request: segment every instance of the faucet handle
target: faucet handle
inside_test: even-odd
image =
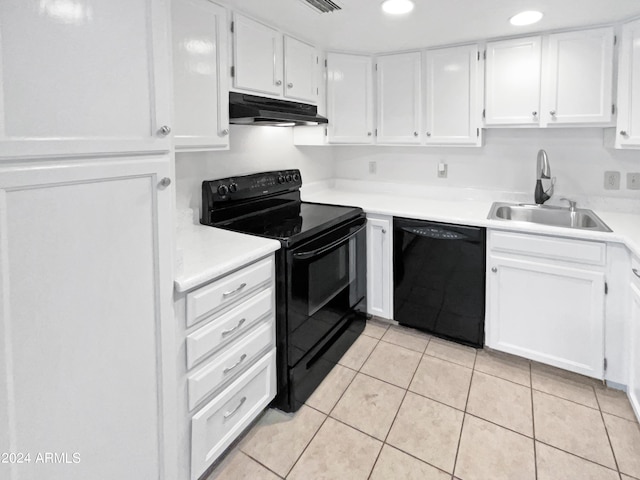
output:
[[[569,209],[571,212],[575,212],[577,202],[564,197],[559,200],[563,201],[567,201],[569,204]]]

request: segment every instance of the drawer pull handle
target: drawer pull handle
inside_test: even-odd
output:
[[[243,354],[238,361],[233,366],[225,368],[222,372],[226,375],[227,374],[236,368],[243,363],[247,356],[246,354]]]
[[[242,406],[245,402],[247,398],[246,397],[242,397],[239,403],[234,409],[229,411],[224,414],[224,419],[227,419],[231,417],[236,413],[237,413]]]
[[[634,268],[633,270],[632,268],[632,270],[636,277],[640,278],[640,272],[639,270]]]
[[[236,289],[228,291],[223,293],[223,298],[227,298],[227,297],[235,295],[241,292],[247,285],[246,283],[241,283]]]
[[[246,318],[243,318],[239,320],[238,324],[234,327],[230,329],[226,330],[222,332],[222,336],[225,337],[231,334],[236,331],[243,325],[246,320]]]

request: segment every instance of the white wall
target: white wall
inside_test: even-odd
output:
[[[485,145],[481,148],[458,148],[343,146],[334,148],[336,178],[380,181],[438,186],[467,187],[534,194],[537,151],[543,147],[549,155],[552,176],[557,176],[556,197],[564,195],[622,197],[640,199],[640,191],[626,190],[626,172],[640,172],[640,151],[622,151],[605,148],[603,144],[603,129],[592,128],[556,129],[495,129],[485,130]],[[617,191],[604,190],[604,173],[607,169],[621,171],[621,189]],[[437,164],[441,161],[448,163],[448,179],[437,179]],[[377,161],[377,174],[369,174],[368,163],[371,159]]]
[[[177,209],[193,208],[199,210],[201,202],[201,184],[203,180],[274,170],[295,168],[300,169],[304,184],[334,177],[332,152],[330,148],[306,147],[293,146],[293,129],[282,127],[264,127],[232,125],[230,129],[230,141],[231,147],[229,151],[214,152],[180,153],[176,154],[177,202]]]

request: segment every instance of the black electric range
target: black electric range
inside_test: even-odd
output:
[[[297,411],[363,330],[366,316],[366,218],[361,208],[302,202],[299,190],[303,182],[299,170],[285,170],[206,181],[202,185],[202,224],[280,240],[282,247],[276,254],[276,323],[278,390],[274,406],[288,412]]]

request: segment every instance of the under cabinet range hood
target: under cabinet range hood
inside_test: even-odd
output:
[[[229,92],[229,115],[230,123],[245,125],[287,126],[328,124],[328,119],[317,114],[317,107],[312,105],[275,99],[233,92]]]

